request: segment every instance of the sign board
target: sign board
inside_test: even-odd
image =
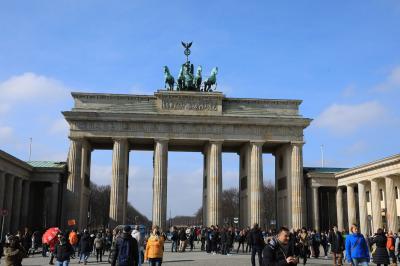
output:
[[[0,216],[7,216],[8,214],[9,213],[7,209],[0,209]]]
[[[236,225],[239,221],[239,218],[238,217],[234,217],[234,222]]]
[[[70,219],[69,221],[68,219],[68,224],[69,226],[73,226],[77,224],[76,223],[75,219]]]

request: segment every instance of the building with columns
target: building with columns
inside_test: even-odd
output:
[[[69,174],[64,198],[66,203],[66,219],[75,219],[81,229],[87,226],[87,219],[90,172],[90,154],[95,149],[109,149],[113,151],[112,164],[110,214],[111,226],[125,223],[128,185],[128,175],[129,163],[129,151],[134,150],[152,150],[154,155],[152,223],[166,229],[168,151],[189,151],[202,153],[204,157],[204,171],[202,183],[203,191],[203,224],[209,226],[223,223],[223,211],[221,207],[222,185],[222,152],[238,153],[240,164],[240,170],[238,183],[240,188],[240,226],[248,226],[254,223],[264,224],[263,177],[262,153],[272,153],[277,159],[276,179],[281,186],[277,193],[281,211],[278,218],[278,223],[298,228],[307,225],[303,171],[302,148],[304,143],[303,130],[310,124],[311,119],[305,118],[299,113],[300,100],[245,99],[237,98],[228,98],[220,92],[186,91],[170,91],[160,90],[151,95],[134,95],[87,93],[72,93],[75,104],[71,111],[62,112],[70,127],[70,147],[68,159]]]
[[[28,227],[32,229],[41,229],[47,227],[60,225],[61,219],[63,182],[67,176],[67,167],[65,162],[35,161],[25,162],[1,150],[0,151],[0,208],[4,213],[4,228],[3,233],[12,232]]]
[[[400,201],[399,197],[400,181],[400,154],[382,159],[348,169],[334,168],[304,168],[304,175],[307,186],[307,203],[308,216],[310,220],[309,226],[317,229],[326,230],[334,225],[338,226],[339,230],[348,230],[353,223],[359,224],[361,233],[370,235],[377,231],[378,228],[383,228],[396,232],[399,230],[400,220]]]
[[[237,153],[239,160],[238,184],[239,190],[239,226],[251,226],[254,222],[265,226],[265,203],[263,197],[263,153],[271,153],[275,159],[276,207],[276,226],[287,226],[291,228],[309,227],[319,230],[326,230],[337,224],[340,230],[348,229],[352,223],[360,224],[361,232],[370,234],[381,227],[394,231],[399,229],[400,203],[399,199],[400,177],[400,154],[353,168],[321,168],[303,167],[302,149],[304,144],[303,131],[310,123],[312,119],[305,118],[299,113],[300,100],[284,100],[229,98],[219,92],[168,91],[161,90],[151,95],[138,95],[87,93],[72,93],[74,104],[72,110],[62,112],[70,127],[69,139],[70,143],[67,163],[49,162],[24,162],[0,150],[0,209],[7,209],[9,213],[5,220],[5,231],[14,231],[27,225],[31,228],[41,228],[56,225],[66,228],[68,220],[75,220],[78,228],[82,229],[88,226],[88,208],[90,193],[91,152],[96,149],[112,149],[112,165],[110,205],[110,227],[126,223],[126,210],[128,194],[128,169],[135,161],[129,163],[129,152],[133,150],[153,150],[153,172],[152,223],[167,230],[168,151],[199,152],[204,156],[203,178],[198,182],[202,188],[203,210],[202,225],[223,225],[224,211],[221,206],[222,186],[222,152]]]

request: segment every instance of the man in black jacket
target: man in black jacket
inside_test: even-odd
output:
[[[335,226],[332,231],[329,232],[329,235],[328,240],[331,245],[331,251],[333,254],[334,265],[336,266],[337,265],[341,266],[342,265],[342,261],[344,246],[344,240],[342,235],[340,231],[339,232],[336,226]]]
[[[264,239],[261,231],[258,224],[254,224],[253,228],[250,233],[250,239],[252,247],[251,260],[252,266],[255,266],[255,257],[256,253],[258,253],[259,265],[261,266],[262,264],[262,252],[265,245]]]
[[[123,232],[121,237],[117,239],[116,245],[111,264],[111,266],[138,266],[139,257],[138,248],[138,244],[135,238],[131,237],[131,227],[127,225],[124,227]],[[117,263],[118,260],[118,265]]]
[[[274,266],[293,265],[297,265],[298,260],[295,256],[293,245],[290,245],[289,242],[290,233],[288,228],[283,227],[278,231],[278,235],[272,239],[270,241],[265,247],[263,251],[263,266]]]
[[[68,265],[71,257],[74,253],[74,249],[73,248],[65,236],[61,234],[58,235],[59,242],[55,247],[55,257],[58,265]]]

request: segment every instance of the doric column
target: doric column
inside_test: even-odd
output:
[[[392,231],[393,233],[398,232],[399,224],[398,226],[397,214],[396,199],[395,192],[394,177],[392,176],[389,176],[385,177],[385,183],[386,213],[388,228],[388,229]]]
[[[318,187],[312,187],[312,207],[313,225],[314,229],[318,231],[320,230],[319,210],[319,202]]]
[[[359,183],[358,184],[358,189],[359,209],[360,229],[360,230],[362,234],[366,235],[368,232],[368,227],[367,208],[367,204],[366,193],[365,184],[361,182]]]
[[[208,160],[207,193],[207,226],[216,225],[221,225],[222,223],[221,203],[222,197],[222,172],[221,157],[222,141],[210,141],[208,147],[207,156]]]
[[[340,187],[337,188],[336,197],[337,215],[337,224],[338,230],[342,232],[344,230],[344,226],[343,203],[343,189]]]
[[[154,145],[154,162],[153,185],[153,208],[152,219],[153,225],[159,226],[162,230],[166,231],[167,205],[167,181],[168,159],[168,140],[162,139],[163,140],[157,139]]]
[[[19,229],[20,225],[21,209],[22,189],[22,179],[18,177],[15,178],[14,190],[14,194],[12,209],[12,216],[11,229],[14,233],[15,232]]]
[[[250,226],[256,223],[260,226],[264,226],[264,218],[263,195],[263,174],[262,151],[263,143],[259,142],[250,142],[250,163],[249,167],[250,189]]]
[[[4,208],[4,204],[6,184],[5,176],[5,172],[0,172],[0,209]]]
[[[50,213],[49,215],[50,221],[49,220],[50,225],[48,226],[57,226],[58,224],[58,209],[59,197],[58,199],[59,193],[59,183],[52,183],[51,186],[51,198],[52,202],[50,204]],[[84,227],[79,227],[82,228]]]
[[[66,199],[66,207],[65,218],[68,220],[74,219],[79,226],[80,210],[81,209],[76,206],[80,206],[81,199],[80,195],[81,191],[81,171],[82,149],[82,139],[76,138],[70,138],[70,146],[68,156],[68,172],[67,189],[65,197]]]
[[[110,199],[110,210],[109,214],[110,220],[110,224],[112,227],[119,224],[125,224],[126,216],[127,199],[126,196],[128,168],[128,152],[129,152],[127,139],[114,139],[113,151],[112,164],[112,181]]]
[[[6,233],[11,231],[11,225],[12,217],[13,211],[12,213],[13,207],[13,194],[15,193],[5,193],[5,204],[4,202],[5,209],[9,210],[8,211],[8,215],[6,217],[5,215],[4,228],[4,232]],[[14,190],[14,181],[15,177],[11,175],[6,175],[6,192],[13,192]],[[11,232],[11,233],[15,233],[13,232]]]
[[[90,144],[87,140],[83,140],[82,145],[82,149],[81,172],[81,189],[80,196],[81,200],[80,203],[79,224],[79,228],[84,229],[82,228],[87,228],[88,222],[88,213],[90,197],[90,173],[91,155],[92,149]]]
[[[207,221],[207,176],[208,176],[207,172],[208,168],[207,163],[208,159],[207,158],[207,150],[208,149],[204,148],[203,153],[203,184],[202,189],[203,187],[202,204],[202,225],[206,225]]]
[[[298,229],[302,228],[305,224],[304,201],[305,198],[303,178],[302,149],[302,143],[295,143],[291,145],[291,170],[290,174],[291,178],[291,185],[290,189],[291,201],[291,205],[292,229]]]
[[[23,197],[21,211],[21,225],[25,228],[28,224],[29,206],[30,198],[30,181],[25,180],[24,182],[23,180]]]
[[[351,225],[356,223],[356,201],[355,196],[354,189],[352,185],[347,185],[347,197],[348,215],[348,227],[350,230]]]
[[[372,181],[371,179],[371,203],[372,207],[373,233],[376,233],[378,228],[382,228],[381,202],[379,186],[379,183],[377,179],[373,179]]]

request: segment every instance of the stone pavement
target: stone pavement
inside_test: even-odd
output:
[[[188,265],[201,266],[205,265],[228,266],[234,266],[251,265],[250,260],[250,255],[241,253],[237,254],[233,254],[229,256],[220,255],[218,254],[214,255],[205,253],[206,252],[200,252],[200,250],[196,248],[193,252],[187,251],[183,253],[170,253],[170,245],[168,242],[165,247],[166,251],[164,254],[164,260],[163,265],[172,266],[184,266]],[[30,266],[48,265],[49,258],[43,258],[39,254],[32,258],[24,259],[22,265],[32,265]],[[332,265],[331,260],[323,259],[310,259],[307,261],[307,265]],[[94,255],[90,257],[87,265],[91,266],[100,265],[110,265],[106,262],[108,257],[106,253],[102,263],[96,263],[96,259]],[[78,264],[78,259],[72,259],[70,265],[84,265],[82,264]]]

